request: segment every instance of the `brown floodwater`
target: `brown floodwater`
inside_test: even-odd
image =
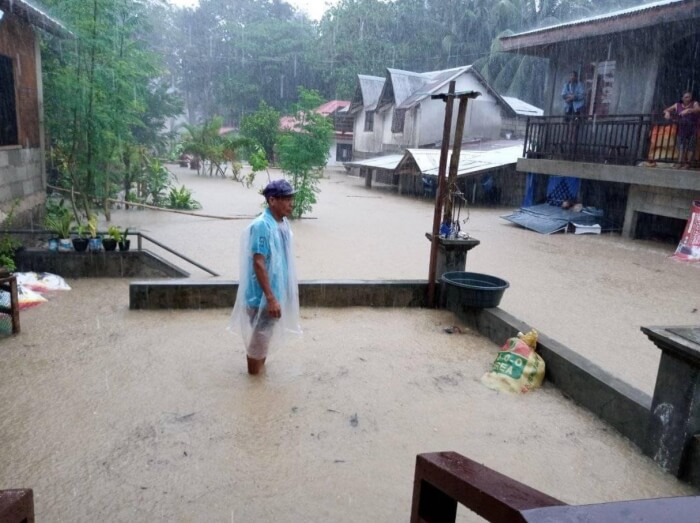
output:
[[[447,334],[444,329],[457,321],[444,310],[302,309],[304,338],[274,355],[262,377],[247,376],[241,340],[225,330],[229,310],[129,312],[127,280],[72,280],[73,291],[52,294],[48,303],[22,313],[22,334],[0,341],[0,438],[4,445],[0,458],[0,488],[34,487],[38,521],[183,521],[282,522],[407,521],[410,510],[415,454],[452,449],[572,504],[689,494],[696,491],[664,473],[627,440],[549,385],[529,395],[515,396],[490,391],[478,381],[493,360],[497,347],[463,326],[464,334]],[[654,347],[639,331],[639,325],[693,322],[699,288],[696,267],[670,262],[666,246],[621,240],[618,236],[536,235],[498,219],[507,209],[472,209],[465,228],[483,243],[469,254],[468,268],[504,277],[511,282],[501,306],[636,386],[650,392],[659,356]],[[394,195],[385,188],[365,189],[360,180],[335,172],[321,182],[322,192],[311,219],[293,223],[301,279],[426,278],[432,204]],[[116,211],[113,223],[136,227],[231,279],[237,278],[237,240],[248,221],[225,221],[145,211]],[[200,178],[178,169],[179,180],[192,189],[208,214],[233,215],[259,212],[261,199],[254,190],[222,178]],[[461,511],[459,521],[479,521]]]

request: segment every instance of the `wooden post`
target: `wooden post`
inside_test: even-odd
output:
[[[443,223],[452,221],[453,200],[452,196],[455,194],[457,176],[462,143],[464,126],[468,101],[471,98],[475,98],[481,94],[474,91],[457,95],[460,101],[459,106],[452,153],[450,160],[450,166],[447,180],[444,204]]]
[[[429,307],[435,307],[435,286],[437,257],[439,237],[440,218],[442,209],[443,193],[445,186],[444,182],[451,127],[453,104],[456,84],[455,81],[450,81],[447,95],[435,95],[431,98],[441,98],[446,102],[444,123],[438,174],[438,180],[435,198],[435,204],[433,222],[429,263],[428,290],[427,302]]]

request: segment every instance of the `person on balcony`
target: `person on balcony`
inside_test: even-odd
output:
[[[564,101],[564,113],[567,120],[570,120],[581,115],[583,111],[585,100],[585,92],[583,84],[578,79],[578,75],[576,71],[572,71],[566,84],[564,85],[561,96]]]
[[[694,100],[691,91],[684,92],[680,101],[670,106],[664,110],[664,117],[667,119],[674,119],[677,123],[677,128],[676,143],[679,154],[680,168],[685,169],[689,168],[690,162],[693,161],[696,147],[696,137],[700,120],[700,104]]]

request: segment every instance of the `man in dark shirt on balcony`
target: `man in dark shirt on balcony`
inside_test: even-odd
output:
[[[567,120],[580,116],[583,110],[585,98],[585,93],[583,84],[578,81],[578,75],[576,71],[572,71],[568,81],[564,86],[561,96],[565,103],[564,109],[564,113]]]
[[[700,120],[700,104],[694,100],[691,92],[687,91],[683,93],[681,101],[670,106],[664,110],[664,116],[667,120],[673,118],[677,120],[677,130],[676,141],[679,153],[680,168],[687,169],[694,156],[696,144],[696,137]]]

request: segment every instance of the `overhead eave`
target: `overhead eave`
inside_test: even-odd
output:
[[[0,10],[15,16],[26,23],[55,36],[65,38],[73,38],[76,36],[59,22],[35,6],[23,0],[0,0]]]
[[[664,2],[640,6],[637,10],[629,12],[623,11],[535,30],[500,38],[501,50],[505,52],[519,52],[525,54],[544,54],[555,45],[567,41],[596,37],[636,30],[700,17],[700,3],[692,1]]]

